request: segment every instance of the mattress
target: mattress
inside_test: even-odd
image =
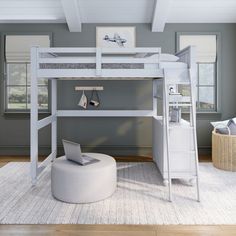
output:
[[[40,69],[96,69],[96,64],[94,63],[54,63],[40,63]],[[142,63],[102,63],[102,69],[144,69],[144,64]]]
[[[159,65],[160,68],[165,68],[180,69],[187,69],[187,64],[183,62],[160,62]]]
[[[40,69],[96,69],[96,64],[94,63],[40,63]],[[157,64],[153,64],[147,63],[148,64],[140,63],[102,63],[102,69],[150,69],[157,68]],[[182,62],[160,62],[159,64],[159,68],[168,68],[185,69],[187,68],[187,64]]]
[[[102,69],[151,69],[172,68],[187,68],[187,65],[185,63],[177,61],[179,58],[171,54],[152,54],[148,53],[148,54],[139,53],[134,55],[126,55],[106,56],[102,57],[107,61],[101,64]],[[80,70],[87,69],[96,69],[96,64],[94,60],[96,58],[93,56],[78,56],[74,57],[69,57],[69,58],[73,58],[80,59],[82,63],[78,62],[68,63],[56,63],[58,62],[52,63],[40,63],[39,65],[40,69],[82,69]],[[127,63],[123,63],[123,60],[127,62],[127,58],[131,61]],[[132,60],[136,60],[137,63],[132,63]],[[66,55],[65,59],[67,60],[69,55]],[[88,62],[82,62],[84,58]],[[64,56],[60,56],[61,58]],[[111,63],[108,62],[111,61]]]

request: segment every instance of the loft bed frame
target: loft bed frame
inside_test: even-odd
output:
[[[61,117],[148,117],[159,118],[157,111],[158,100],[157,81],[160,78],[175,83],[178,81],[183,81],[187,79],[190,71],[196,70],[195,55],[195,49],[192,45],[174,54],[180,58],[177,62],[165,63],[160,60],[161,48],[134,48],[130,49],[90,48],[48,48],[32,47],[31,52],[31,139],[31,176],[32,184],[35,185],[38,177],[45,167],[57,157],[57,119]],[[128,80],[134,80],[143,79],[152,80],[153,84],[153,94],[152,98],[153,104],[152,110],[57,110],[57,79],[70,80],[119,80],[123,79]],[[51,80],[51,115],[38,121],[38,87],[37,82],[38,78],[46,78]],[[38,164],[38,131],[47,125],[51,125],[51,154],[42,162]],[[156,54],[156,57],[145,57],[139,58],[133,56],[138,53]],[[155,139],[152,144],[155,145]]]

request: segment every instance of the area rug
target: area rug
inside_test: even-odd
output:
[[[143,163],[138,163],[118,163],[118,184],[117,189],[113,196],[105,200],[99,202],[88,204],[70,204],[61,202],[56,200],[51,196],[50,175],[50,166],[43,172],[36,186],[32,187],[30,182],[29,171],[29,163],[10,163],[0,169],[0,223],[3,224],[161,224],[189,224],[193,225],[198,224],[236,224],[236,173],[223,171],[216,169],[209,163],[200,163],[200,177],[201,199],[200,203],[196,201],[196,188],[193,186],[189,186],[183,181],[173,181],[173,203],[167,201],[168,188],[163,186],[161,177],[154,163],[149,162]]]

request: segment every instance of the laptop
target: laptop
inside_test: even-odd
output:
[[[66,140],[62,140],[66,158],[69,160],[76,162],[81,165],[87,165],[92,163],[99,162],[99,160],[84,154],[82,154],[80,144],[76,143]]]

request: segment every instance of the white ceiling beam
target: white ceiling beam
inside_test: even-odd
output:
[[[155,0],[155,5],[153,13],[152,24],[152,32],[163,32],[164,30],[167,19],[170,6],[170,1],[172,0]]]
[[[67,24],[69,28],[70,32],[81,32],[82,27],[81,16],[80,16],[78,0],[61,0],[62,5],[66,20]]]

